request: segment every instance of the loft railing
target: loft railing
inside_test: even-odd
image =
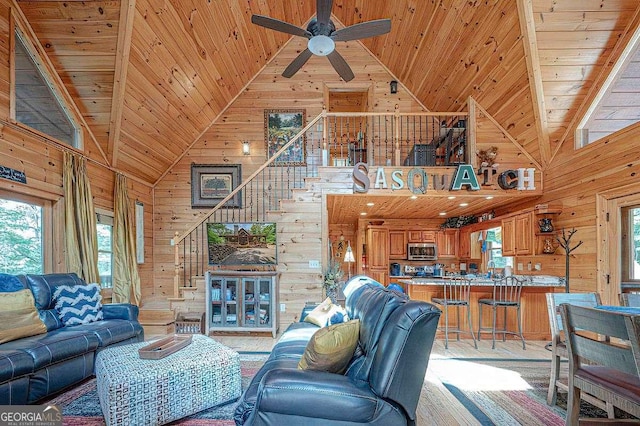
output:
[[[332,113],[324,111],[313,119],[299,132],[282,146],[261,166],[232,191],[195,224],[181,235],[177,232],[173,240],[175,269],[174,286],[174,297],[180,297],[180,287],[192,287],[191,277],[203,276],[208,266],[207,223],[232,223],[267,222],[267,212],[279,210],[281,201],[291,199],[295,188],[304,188],[304,178],[318,176],[318,166],[352,166],[360,162],[373,166],[448,166],[468,162],[473,141],[467,141],[467,113],[418,113],[400,114],[397,110],[393,113]],[[299,156],[300,149],[304,155]]]

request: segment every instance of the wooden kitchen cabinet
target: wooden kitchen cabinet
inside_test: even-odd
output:
[[[436,231],[411,230],[407,231],[408,237],[408,242],[413,243],[436,243]]]
[[[470,229],[463,229],[465,228],[459,230],[458,258],[463,259],[469,259],[471,256],[471,233]]]
[[[530,212],[513,216],[502,220],[502,252],[503,256],[507,256],[528,255],[533,254],[534,250],[533,245],[534,241],[533,214]]]
[[[438,258],[454,258],[458,257],[458,237],[459,231],[456,229],[445,229],[436,233],[437,246],[438,254]]]
[[[388,284],[389,268],[388,262],[389,258],[389,232],[388,228],[380,226],[369,226],[367,229],[366,241],[367,247],[368,266],[367,275],[384,285]]]
[[[393,231],[389,230],[389,259],[407,259],[407,234],[404,230],[400,231]]]

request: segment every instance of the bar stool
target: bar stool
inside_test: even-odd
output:
[[[491,298],[485,298],[479,299],[479,311],[478,340],[481,340],[481,332],[492,332],[492,349],[495,349],[495,341],[496,333],[503,335],[503,341],[506,341],[506,335],[509,334],[519,336],[522,341],[523,351],[525,348],[525,341],[522,333],[520,305],[521,307],[521,292],[524,281],[512,276],[508,276],[499,280],[495,280],[493,284],[493,294]],[[516,332],[507,330],[507,312],[508,308],[516,308],[517,323],[518,331]],[[491,306],[493,314],[491,327],[482,327],[482,309],[483,305]],[[502,330],[496,330],[496,321],[497,311],[500,307],[504,309],[504,323]]]
[[[444,311],[445,348],[448,349],[448,332],[456,333],[458,342],[460,339],[460,334],[468,331],[461,329],[460,311],[460,307],[465,307],[467,314],[467,320],[469,328],[468,332],[470,333],[474,343],[475,348],[477,349],[477,343],[473,331],[473,327],[471,321],[470,302],[469,304],[471,280],[467,279],[453,279],[445,283],[443,287],[444,294],[442,298],[433,298],[430,300],[434,303],[442,306]],[[453,329],[449,329],[448,320],[448,306],[456,306],[457,327]]]

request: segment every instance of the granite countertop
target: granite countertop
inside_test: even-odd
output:
[[[529,276],[515,276],[525,280],[524,286],[533,287],[564,287],[564,277],[551,276],[545,275],[533,275]],[[430,285],[435,286],[442,285],[449,281],[452,277],[435,278],[431,277],[416,277],[409,279],[403,279],[399,280],[401,283],[411,285]],[[489,286],[493,285],[494,281],[483,277],[471,278],[471,285],[480,286]]]

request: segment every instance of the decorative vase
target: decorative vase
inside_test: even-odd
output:
[[[555,252],[556,248],[556,247],[552,238],[545,238],[544,241],[543,249],[543,253],[547,254],[551,254]]]
[[[552,224],[552,220],[549,218],[542,218],[538,220],[540,232],[545,233],[553,232],[554,229]]]

